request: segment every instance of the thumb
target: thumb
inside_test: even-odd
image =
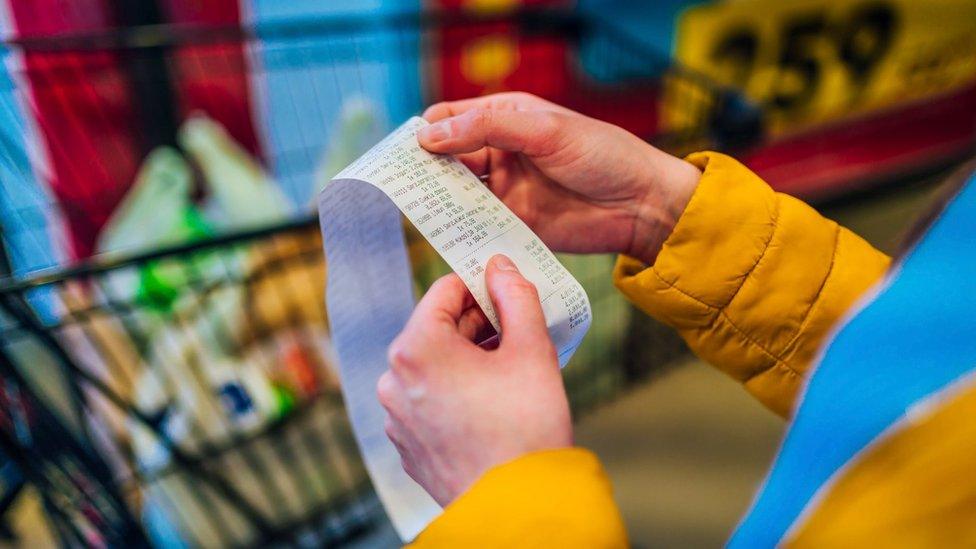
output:
[[[501,327],[501,348],[510,347],[517,347],[526,351],[533,349],[548,349],[551,343],[537,288],[521,274],[515,265],[508,257],[499,254],[491,258],[486,269],[486,283],[488,292],[498,314]]]
[[[558,137],[563,127],[562,114],[551,111],[526,111],[479,109],[472,109],[462,114],[436,122],[419,130],[418,137],[420,144],[429,151],[440,154],[459,154],[477,151],[487,146],[512,152],[521,152],[529,156],[541,156],[550,151],[558,141]]]

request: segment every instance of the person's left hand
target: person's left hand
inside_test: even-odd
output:
[[[377,388],[380,401],[389,413],[385,431],[399,451],[405,471],[442,506],[448,505],[489,469],[532,451],[572,446],[572,428],[569,409],[554,347],[548,334],[537,291],[505,256],[494,256],[486,269],[486,285],[500,319],[502,336],[497,349],[487,350],[473,342],[491,327],[458,276],[453,273],[437,281],[418,304],[406,327],[389,347],[390,369],[380,378]]]

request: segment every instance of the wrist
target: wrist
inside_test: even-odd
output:
[[[702,174],[697,167],[683,160],[654,149],[655,157],[649,159],[648,165],[651,172],[647,177],[647,184],[635,207],[631,243],[625,253],[650,266],[654,263],[665,241],[669,237],[695,191]]]

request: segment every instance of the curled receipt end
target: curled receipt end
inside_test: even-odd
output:
[[[401,222],[401,212],[410,220],[464,282],[493,325],[505,339],[486,289],[484,270],[490,257],[502,253],[513,260],[523,275],[537,286],[550,335],[557,349],[561,367],[567,363],[589,327],[591,316],[589,301],[582,287],[524,222],[514,215],[467,167],[453,157],[435,155],[419,147],[415,133],[428,122],[414,116],[339,174],[319,194],[319,212],[327,263],[327,307],[345,401],[358,444],[379,497],[402,540],[411,540],[442,512],[440,507],[403,471],[397,451],[384,432],[385,412],[377,401],[375,386],[387,366],[386,349],[405,325],[415,305],[412,278]]]

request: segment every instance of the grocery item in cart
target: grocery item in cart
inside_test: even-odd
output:
[[[323,314],[314,315],[300,303],[316,293],[300,263],[296,272],[277,275],[279,299],[273,311],[267,303],[270,279],[261,279],[261,273],[278,258],[266,252],[253,254],[244,282],[215,288],[202,299],[180,297],[173,306],[170,321],[162,325],[152,339],[145,372],[137,383],[135,404],[144,414],[162,419],[155,432],[136,422],[131,423],[134,456],[143,476],[143,515],[148,531],[163,539],[175,538],[200,546],[225,545],[228,534],[237,544],[255,541],[254,525],[245,520],[230,502],[197,486],[198,480],[176,463],[162,436],[190,457],[219,470],[251,506],[283,525],[327,503],[357,476],[358,466],[344,463],[338,469],[319,466],[334,458],[335,446],[343,444],[329,426],[343,410],[338,400],[331,348]],[[320,257],[311,272],[323,273]],[[279,296],[282,291],[299,291],[291,298]],[[269,495],[269,484],[274,484],[275,496]],[[223,520],[221,533],[214,520]]]
[[[200,234],[187,219],[195,214],[189,212],[195,207],[190,200],[192,173],[190,167],[176,149],[162,146],[147,155],[131,187],[99,235],[97,246],[98,252],[120,252],[135,253],[184,242]]]
[[[178,141],[201,169],[209,191],[212,195],[212,204],[208,211],[215,226],[222,229],[241,228],[251,228],[284,220],[294,211],[293,206],[257,161],[240,145],[230,135],[219,123],[199,113],[186,121],[180,129]]]

